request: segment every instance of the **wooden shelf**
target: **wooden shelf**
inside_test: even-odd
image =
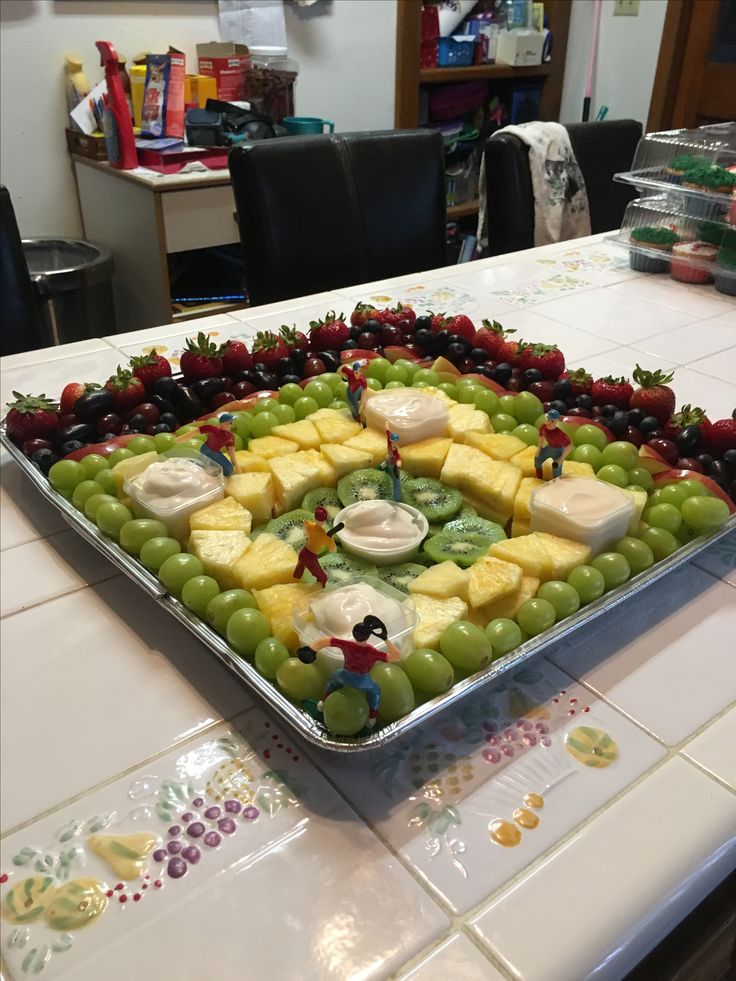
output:
[[[543,77],[548,75],[552,72],[551,62],[543,65],[523,67],[517,67],[501,64],[487,64],[462,67],[454,67],[423,69],[419,71],[419,81],[423,84],[431,84],[483,79],[530,78]]]
[[[447,217],[448,221],[456,220],[460,218],[471,216],[478,213],[479,209],[479,199],[464,202],[447,208]]]

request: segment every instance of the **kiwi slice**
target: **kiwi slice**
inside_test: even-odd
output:
[[[328,585],[341,585],[357,576],[376,575],[377,571],[376,566],[361,559],[341,551],[337,551],[320,558],[320,565],[328,576]]]
[[[441,533],[445,527],[445,522],[438,522],[436,523],[429,523],[428,528],[428,534],[424,537],[428,538]]]
[[[406,482],[402,486],[402,501],[420,510],[431,522],[436,523],[448,520],[458,513],[463,504],[463,498],[459,491],[453,488],[447,487],[437,480],[430,478],[417,478]]]
[[[327,527],[331,528],[336,514],[342,509],[342,505],[335,489],[330,487],[320,487],[310,491],[305,495],[301,504],[301,508],[308,511],[313,515],[316,508],[321,506],[325,508],[328,514]]]
[[[467,516],[477,516],[477,510],[471,506],[464,503],[460,511],[456,517],[461,518]]]
[[[478,558],[487,553],[489,546],[488,538],[482,535],[470,532],[454,531],[446,530],[424,541],[424,551],[437,563],[447,560],[451,560],[461,567],[466,568],[472,565]]]
[[[394,588],[406,593],[408,592],[408,584],[420,575],[426,570],[426,566],[415,563],[406,563],[398,565],[379,568],[378,573],[378,578]]]
[[[387,473],[373,469],[360,469],[341,478],[337,485],[337,496],[344,507],[361,501],[382,499],[387,500],[393,500],[393,491],[391,479]]]
[[[285,541],[297,552],[306,544],[306,535],[304,527],[304,521],[315,519],[313,513],[304,509],[296,509],[271,520],[266,524],[263,530]]]
[[[447,532],[473,533],[482,536],[487,539],[489,545],[507,538],[506,534],[502,526],[496,523],[480,517],[471,515],[461,515],[447,523],[443,530]]]

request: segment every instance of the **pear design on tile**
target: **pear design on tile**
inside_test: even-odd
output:
[[[117,877],[125,882],[138,878],[141,874],[146,860],[158,843],[158,838],[155,834],[148,832],[142,832],[123,836],[111,835],[92,835],[87,840],[87,844],[92,851],[105,861]]]
[[[565,736],[565,746],[568,753],[576,760],[584,766],[596,768],[606,768],[618,757],[618,748],[616,743],[607,732],[597,728],[588,726],[579,726]]]
[[[102,914],[108,905],[108,899],[103,883],[96,879],[88,877],[80,877],[60,886],[55,892],[45,912],[45,918],[50,928],[59,931],[77,930],[90,924]]]

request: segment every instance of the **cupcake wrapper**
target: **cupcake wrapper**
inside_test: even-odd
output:
[[[721,220],[725,215],[727,206],[720,203],[703,198],[693,196],[688,199],[687,211],[692,218]]]
[[[664,273],[668,272],[670,265],[670,261],[669,257],[665,259],[658,259],[638,252],[630,251],[630,268],[636,271],[650,273]]]
[[[672,278],[678,281],[693,284],[704,284],[709,282],[712,277],[711,273],[707,270],[693,267],[684,262],[676,260],[673,256],[670,272]]]
[[[736,296],[736,277],[732,277],[718,274],[716,272],[715,279],[715,287],[717,291],[727,295]]]

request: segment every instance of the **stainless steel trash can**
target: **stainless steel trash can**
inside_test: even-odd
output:
[[[42,322],[43,343],[50,346],[116,333],[115,314],[111,279],[114,269],[112,253],[107,247],[76,239],[58,238],[23,239],[22,244]]]

